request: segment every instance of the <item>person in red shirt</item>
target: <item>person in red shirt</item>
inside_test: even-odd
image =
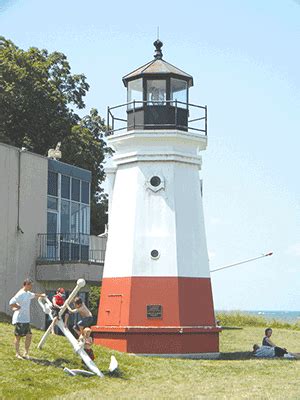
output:
[[[52,307],[52,317],[53,315],[55,322],[58,318],[58,315],[60,311],[64,304],[65,300],[65,292],[64,288],[59,288],[56,290],[56,294],[53,296],[52,301],[53,306]],[[64,320],[64,324],[67,328],[67,323],[69,315],[68,311],[66,310],[67,311],[63,313]],[[52,332],[53,334],[55,333],[54,329],[55,323],[53,326]]]

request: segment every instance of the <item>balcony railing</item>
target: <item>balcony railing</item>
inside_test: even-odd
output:
[[[60,233],[56,234],[38,234],[38,250],[37,259],[38,261],[53,262],[58,262],[62,263],[67,262],[88,262],[103,263],[105,256],[105,249],[90,249],[90,235],[77,233]]]
[[[111,107],[108,107],[107,114],[107,126],[111,128],[106,132],[106,136],[110,136],[116,132],[127,129],[128,131],[138,129],[155,129],[155,124],[151,123],[148,124],[144,122],[142,124],[139,115],[140,111],[148,107],[148,111],[154,108],[154,114],[161,108],[166,108],[170,118],[169,122],[162,123],[158,123],[160,129],[181,129],[187,131],[199,132],[207,137],[207,106],[202,106],[183,102],[176,100],[164,100],[162,105],[162,101],[138,101],[134,100],[134,101]],[[187,116],[186,121],[182,116],[183,109],[187,112]]]

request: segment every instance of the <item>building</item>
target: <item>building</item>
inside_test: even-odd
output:
[[[215,353],[219,351],[219,329],[216,325],[207,250],[202,201],[202,186],[199,177],[202,161],[201,153],[207,147],[207,107],[189,103],[189,90],[193,85],[193,77],[163,59],[161,50],[162,42],[158,40],[153,43],[156,49],[154,59],[123,77],[123,83],[127,89],[128,103],[108,108],[108,117],[112,118],[108,141],[109,146],[113,148],[112,165],[105,171],[108,177],[110,194],[109,229],[100,303],[97,323],[93,328],[95,343],[124,352],[146,354],[168,354]],[[117,126],[120,121],[125,123],[123,127]],[[121,108],[126,114],[120,118]]]
[[[99,285],[102,276],[106,237],[90,237],[90,192],[91,172],[83,169],[4,144],[0,143],[0,277],[0,311],[10,315],[9,300],[22,285],[24,279],[28,277],[34,280],[34,291],[45,292],[51,297],[57,287],[63,286],[67,291],[72,289],[77,278],[84,278],[87,283],[81,295],[87,302],[89,285]],[[32,324],[39,328],[45,328],[45,316],[36,302],[32,302]]]

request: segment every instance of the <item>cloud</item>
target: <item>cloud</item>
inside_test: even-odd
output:
[[[297,244],[294,244],[288,247],[287,252],[287,254],[300,257],[300,243],[295,243]]]

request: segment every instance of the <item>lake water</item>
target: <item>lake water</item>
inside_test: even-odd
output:
[[[261,316],[267,319],[273,320],[274,319],[280,321],[292,323],[299,322],[300,320],[300,311],[280,311],[260,310],[244,311],[240,310],[239,312],[252,315]]]

